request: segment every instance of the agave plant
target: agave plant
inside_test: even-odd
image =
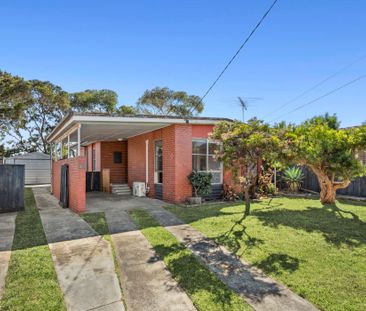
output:
[[[301,183],[304,179],[304,175],[300,167],[299,167],[293,166],[295,167],[290,167],[285,170],[282,178],[287,184],[291,192],[296,192],[300,189]]]

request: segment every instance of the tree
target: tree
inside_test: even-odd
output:
[[[135,115],[139,113],[139,111],[136,107],[125,105],[121,105],[116,111],[117,114],[123,116]]]
[[[189,95],[185,92],[181,91],[173,91],[166,87],[162,88],[157,87],[151,90],[146,90],[142,96],[138,100],[137,107],[143,114],[158,115],[171,116],[190,117],[194,115],[198,114],[202,112],[204,107],[202,100],[199,96]]]
[[[290,162],[308,167],[317,177],[321,191],[320,194],[320,199],[323,204],[333,204],[336,199],[336,190],[346,188],[350,184],[351,180],[366,173],[366,169],[357,158],[357,150],[366,149],[366,126],[344,129],[339,129],[339,122],[335,115],[331,116],[327,114],[323,116],[318,116],[308,120],[297,126],[292,125],[288,127],[285,137],[287,141],[286,157]]]
[[[46,141],[47,136],[61,119],[68,111],[91,112],[95,111],[102,112],[114,112],[117,101],[117,94],[109,90],[87,90],[83,92],[71,93],[66,92],[62,88],[47,81],[33,80],[28,80],[0,71],[0,134],[2,139],[7,138],[7,149],[22,152],[30,152],[38,150],[45,153],[49,153],[49,147]]]
[[[223,148],[217,155],[218,159],[223,162],[225,166],[233,171],[235,179],[238,180],[243,189],[246,205],[244,219],[250,212],[250,188],[255,185],[258,175],[258,170],[257,165],[260,160],[266,161],[268,164],[275,163],[281,155],[281,142],[275,130],[271,129],[269,125],[257,119],[250,119],[247,124],[237,121],[232,123],[226,122],[222,122],[215,126],[211,138],[221,141]]]

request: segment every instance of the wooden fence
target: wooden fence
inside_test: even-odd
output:
[[[366,176],[362,177],[360,177],[351,182],[351,183],[347,188],[338,190],[337,193],[345,195],[362,197],[366,197]],[[318,192],[320,191],[320,187],[319,186],[318,181],[314,173],[313,173],[308,169],[303,167],[303,171],[305,176],[304,181],[302,184],[302,188]]]
[[[24,165],[9,165],[0,165],[0,212],[10,212],[22,210],[24,209],[24,193],[25,173],[25,169]]]

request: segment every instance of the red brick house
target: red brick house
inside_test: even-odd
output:
[[[69,207],[76,212],[83,212],[86,208],[86,181],[88,172],[102,172],[104,168],[110,171],[110,184],[128,184],[131,188],[134,181],[143,182],[149,187],[148,196],[170,202],[177,203],[182,202],[192,195],[192,189],[187,177],[194,169],[200,171],[211,171],[213,175],[213,189],[220,192],[225,178],[222,165],[213,156],[218,144],[208,139],[209,134],[217,123],[221,121],[232,121],[227,119],[198,117],[186,119],[175,117],[153,116],[138,116],[126,117],[103,114],[77,113],[71,113],[64,117],[47,138],[52,148],[53,157],[52,166],[52,192],[60,200],[61,166],[67,163],[68,171]]]

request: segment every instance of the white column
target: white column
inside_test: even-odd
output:
[[[80,125],[77,130],[77,154],[79,157],[81,153],[80,150],[81,152],[80,147],[80,142],[81,138],[80,127]]]
[[[70,135],[68,135],[67,138],[67,158],[70,158]]]
[[[149,180],[148,179],[148,168],[149,170],[148,163],[148,159],[149,161],[148,157],[149,155],[148,151],[149,145],[149,140],[147,140],[145,141],[146,153],[146,166],[145,164],[146,168],[146,185],[147,185]]]

